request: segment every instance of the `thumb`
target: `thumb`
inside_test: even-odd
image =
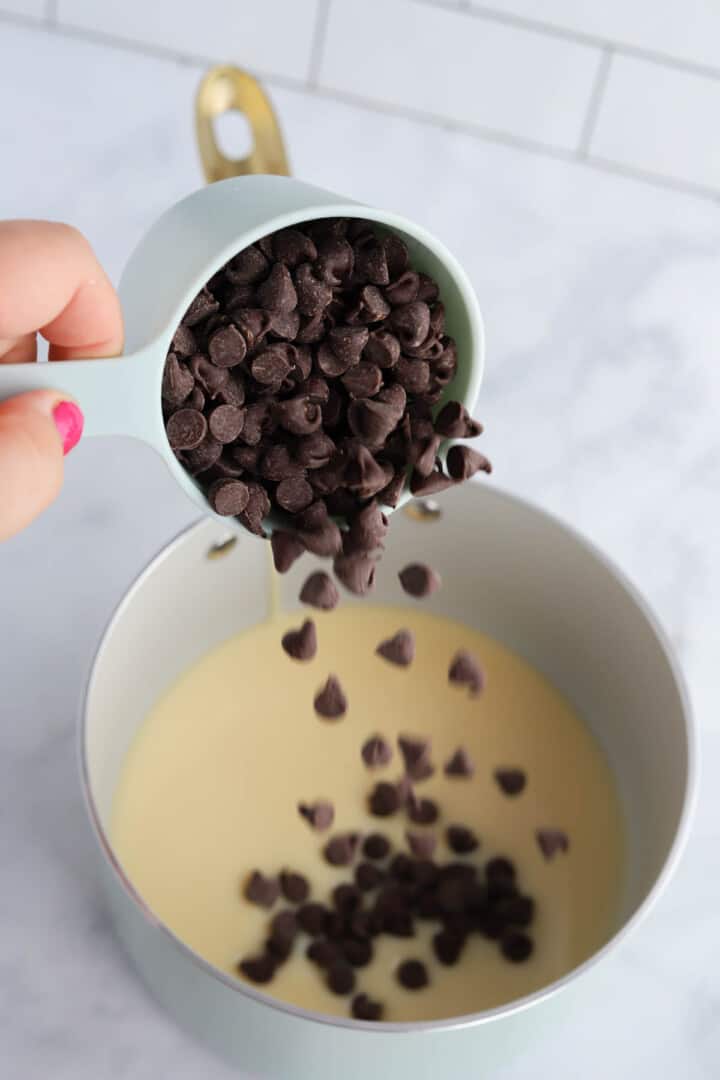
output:
[[[78,405],[57,393],[43,390],[21,394],[0,404],[0,540],[6,539],[23,528],[54,500],[63,484],[63,457],[78,441],[82,433],[83,417]]]

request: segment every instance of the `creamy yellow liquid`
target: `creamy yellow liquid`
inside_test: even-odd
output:
[[[376,730],[393,740],[401,732],[431,737],[436,774],[416,788],[440,804],[439,833],[450,823],[470,824],[482,839],[482,859],[503,853],[516,861],[520,888],[537,900],[537,917],[530,932],[536,948],[527,964],[508,964],[494,943],[472,934],[457,966],[444,968],[435,961],[429,940],[439,925],[420,921],[415,939],[377,938],[372,964],[357,971],[357,988],[384,1002],[386,1021],[450,1017],[493,1007],[542,987],[584,960],[607,938],[618,897],[623,861],[623,829],[613,779],[599,747],[563,697],[529,665],[491,639],[454,622],[407,609],[351,607],[314,615],[320,644],[314,661],[302,664],[288,659],[279,642],[285,628],[299,625],[302,615],[280,617],[226,642],[185,673],[159,700],[141,727],[126,760],[114,802],[112,841],[126,872],[152,909],[180,938],[217,967],[232,973],[239,958],[260,950],[271,915],[243,899],[241,889],[251,869],[274,874],[286,866],[305,874],[313,885],[313,898],[326,902],[334,885],[351,877],[347,868],[331,868],[319,855],[326,838],[337,830],[383,831],[401,851],[408,822],[403,812],[385,820],[368,815],[365,795],[378,779],[396,779],[400,773],[398,754],[386,768],[369,771],[361,761],[360,746]],[[326,990],[320,971],[303,956],[308,939],[301,934],[291,958],[264,989],[277,998],[323,1012],[348,1015],[349,1001]],[[475,652],[486,672],[487,688],[475,699],[447,682],[448,661],[459,647]],[[349,711],[340,722],[323,721],[313,713],[313,695],[330,671],[338,675],[349,698]],[[403,626],[416,632],[416,659],[410,668],[396,668],[373,654],[377,644]],[[326,798],[335,804],[336,818],[330,834],[315,833],[298,814],[297,802]],[[414,956],[428,963],[430,986],[414,993],[400,988],[393,974],[399,962]],[[560,826],[570,836],[570,851],[545,862],[533,836],[538,826]],[[504,796],[491,775],[497,766],[519,766],[527,772],[528,784],[518,797]],[[473,779],[447,779],[441,767],[458,745],[466,746],[477,767]],[[435,856],[441,861],[452,857],[442,839]]]

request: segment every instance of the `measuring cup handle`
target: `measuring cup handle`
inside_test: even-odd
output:
[[[160,448],[164,442],[160,404],[160,382],[162,366],[157,362],[152,346],[137,353],[116,358],[92,359],[0,365],[0,401],[20,393],[38,389],[49,389],[67,393],[77,400],[85,417],[84,435],[108,435],[115,434],[133,436]]]

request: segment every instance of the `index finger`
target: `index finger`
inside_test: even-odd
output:
[[[122,316],[119,301],[112,285],[84,236],[73,227],[60,223],[26,220],[0,222],[0,356],[15,360],[34,359],[34,334],[39,331],[50,343],[50,360],[116,355],[121,351],[123,342]]]

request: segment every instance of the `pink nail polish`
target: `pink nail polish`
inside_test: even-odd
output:
[[[70,401],[63,401],[56,406],[53,411],[53,418],[63,443],[63,451],[66,456],[76,445],[80,439],[83,431],[84,421],[83,413],[75,403]]]

